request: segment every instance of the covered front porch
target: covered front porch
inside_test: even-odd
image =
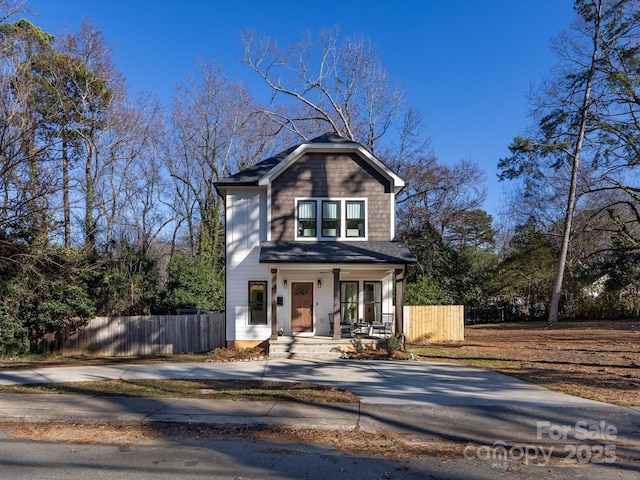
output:
[[[395,242],[315,242],[311,243],[265,242],[261,245],[260,262],[268,267],[271,275],[270,282],[270,340],[275,341],[280,337],[326,337],[336,340],[355,337],[383,340],[395,333],[404,334],[403,310],[404,276],[406,264],[415,261],[406,247]]]
[[[279,336],[319,336],[330,337],[337,340],[343,337],[387,337],[396,332],[403,332],[402,315],[403,268],[393,269],[365,266],[342,268],[306,264],[304,265],[284,265],[277,268],[270,268],[271,276],[271,340]]]

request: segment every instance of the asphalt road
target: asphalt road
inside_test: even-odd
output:
[[[484,460],[475,455],[465,453],[445,459],[434,458],[388,459],[341,453],[331,448],[296,444],[283,444],[255,441],[223,441],[174,444],[165,442],[151,445],[93,445],[27,441],[6,438],[0,431],[0,478],[15,480],[67,480],[71,478],[82,478],[94,480],[111,480],[118,479],[137,480],[230,479],[237,480],[260,479],[343,479],[347,480],[402,479],[492,480],[498,478],[563,480],[571,478],[621,480],[638,480],[638,470],[623,468],[621,464],[600,464],[564,463],[556,458],[550,465],[540,458],[527,464],[521,462]]]

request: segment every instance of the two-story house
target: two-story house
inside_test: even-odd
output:
[[[287,335],[340,337],[340,322],[359,322],[365,325],[390,321],[398,332],[403,332],[403,283],[406,264],[415,263],[415,259],[406,247],[395,240],[395,219],[396,197],[405,184],[401,179],[360,144],[334,134],[326,134],[284,151],[217,183],[216,187],[226,204],[226,334],[228,347],[251,347],[276,336],[278,329]]]

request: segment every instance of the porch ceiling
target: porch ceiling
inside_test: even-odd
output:
[[[304,242],[281,241],[277,242],[262,242],[261,246],[259,262],[268,264],[279,263],[360,264],[416,264],[416,260],[407,247],[401,243],[389,241],[371,241],[349,242],[336,241]]]

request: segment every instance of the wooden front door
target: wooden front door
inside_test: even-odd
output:
[[[292,332],[313,332],[313,283],[308,283],[292,283],[291,289],[292,295],[291,328]]]

